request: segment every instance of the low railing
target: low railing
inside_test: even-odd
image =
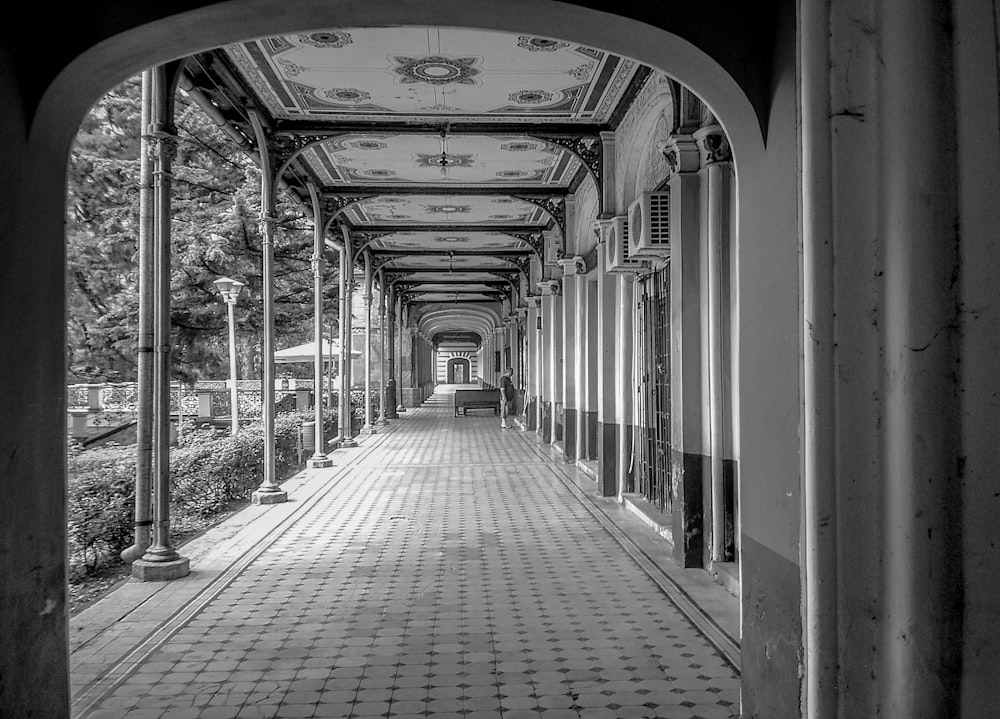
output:
[[[134,420],[138,410],[138,394],[135,383],[71,384],[67,389],[67,402],[70,435],[77,438],[88,437]],[[231,395],[229,381],[198,381],[192,386],[173,382],[170,397],[170,412],[172,417],[203,421],[209,421],[231,417]],[[314,381],[310,379],[281,379],[276,382],[275,401],[280,410],[307,410],[315,405]],[[238,380],[237,385],[238,417],[246,422],[262,417],[263,397],[260,380]],[[355,420],[364,421],[364,389],[351,389],[351,403]],[[325,406],[335,413],[339,392],[334,388],[331,399],[329,390],[324,391]],[[372,417],[377,417],[379,404],[379,389],[371,388]]]

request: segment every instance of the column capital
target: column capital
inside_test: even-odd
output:
[[[541,303],[541,299],[540,295],[530,295],[525,298],[526,304],[526,311],[529,309],[538,309]]]
[[[695,172],[700,169],[701,156],[698,144],[692,135],[674,135],[659,147],[670,168],[670,175],[681,173]]]
[[[728,138],[720,125],[712,124],[700,128],[692,134],[697,143],[700,153],[701,162],[703,166],[731,160],[731,150]]]
[[[561,282],[557,280],[545,280],[537,283],[537,288],[541,296],[557,296],[561,295]]]
[[[558,263],[562,269],[563,273],[563,277],[570,277],[582,274],[586,274],[586,263],[583,257],[577,255],[572,257],[559,259]]]

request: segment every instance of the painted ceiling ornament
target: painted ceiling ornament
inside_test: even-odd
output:
[[[302,44],[322,48],[341,48],[353,43],[353,41],[350,33],[337,30],[326,30],[303,35],[299,35],[299,40]]]
[[[569,43],[559,41],[546,38],[533,37],[529,36],[519,36],[518,41],[518,47],[534,52],[542,51],[547,52],[554,52],[565,47],[569,47]]]
[[[526,171],[520,170],[509,169],[505,170],[497,171],[496,176],[502,178],[518,178],[527,176],[529,173]]]
[[[466,243],[470,241],[470,238],[463,236],[438,236],[434,238],[434,242],[457,243]]]
[[[524,141],[514,141],[510,142],[500,144],[500,150],[511,152],[523,152],[535,150],[539,147],[536,143]]]
[[[431,154],[417,153],[415,157],[416,167],[434,167],[438,168],[445,167],[449,168],[458,167],[472,167],[475,155],[458,153],[452,154],[440,153],[442,154]]]
[[[564,72],[580,82],[584,82],[588,80],[593,72],[594,66],[594,62],[590,62]]]
[[[463,214],[471,212],[471,205],[423,205],[424,208],[427,213],[434,214],[451,214],[458,213]]]
[[[377,151],[386,149],[388,147],[387,143],[375,140],[359,140],[349,143],[350,147],[361,150],[370,151]]]
[[[381,168],[377,168],[360,171],[358,174],[365,176],[381,178],[396,176],[396,172],[392,170]]]
[[[553,94],[544,90],[539,90],[520,90],[509,95],[509,100],[518,104],[536,105],[553,101]]]
[[[474,65],[479,64],[480,58],[474,57],[453,58],[437,55],[416,58],[401,56],[394,56],[390,59],[398,65],[392,69],[400,76],[400,81],[404,84],[426,83],[433,85],[460,84],[467,85],[477,85],[475,78],[482,72]]]
[[[332,88],[334,89],[325,90],[320,94],[323,98],[335,101],[354,105],[365,101],[371,99],[370,93],[356,88]]]
[[[279,66],[280,66],[285,77],[290,78],[294,78],[305,72],[306,68],[285,58],[278,57],[276,61]]]

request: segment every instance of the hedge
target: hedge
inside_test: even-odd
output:
[[[173,534],[191,533],[206,527],[220,514],[246,501],[263,480],[263,423],[258,421],[242,426],[234,437],[226,429],[185,427],[182,442],[170,450],[171,498],[171,529]],[[72,445],[69,452],[68,527],[71,578],[80,578],[94,572],[107,563],[117,562],[121,551],[132,544],[135,500],[135,446],[108,446],[83,451]],[[315,418],[312,411],[279,413],[275,419],[275,451],[276,481],[283,481],[299,470],[298,435],[300,425]],[[331,434],[336,424],[335,414],[327,411],[324,415],[325,435]]]

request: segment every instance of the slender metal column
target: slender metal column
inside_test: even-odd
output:
[[[396,400],[397,389],[395,378],[395,305],[396,291],[394,283],[390,283],[385,293],[383,316],[386,322],[385,327],[385,343],[387,355],[387,372],[388,376],[384,385],[384,390],[386,394],[385,405],[386,419],[397,419]]]
[[[310,182],[308,186],[313,214],[314,243],[312,260],[314,305],[314,324],[313,328],[315,345],[314,364],[314,454],[307,462],[307,467],[320,468],[332,466],[332,461],[326,454],[324,423],[323,392],[324,344],[323,321],[324,302],[323,287],[323,253],[325,248],[324,237],[325,222],[319,195],[314,185]]]
[[[341,346],[342,368],[341,416],[345,418],[343,424],[344,434],[341,444],[342,448],[356,447],[357,443],[352,437],[352,410],[351,403],[353,334],[352,329],[353,263],[353,254],[351,240],[346,225],[341,225],[343,239],[342,256],[342,271],[344,283],[344,300],[342,306],[342,337]]]
[[[406,409],[403,398],[404,360],[404,348],[403,339],[405,326],[404,313],[404,301],[401,293],[397,293],[398,305],[398,327],[399,331],[398,342],[398,360],[399,380],[397,386],[397,402],[396,413],[405,413]]]
[[[275,186],[267,138],[260,118],[255,111],[250,111],[250,118],[254,127],[261,165],[261,207],[260,228],[262,237],[264,313],[262,358],[263,372],[262,392],[263,398],[264,448],[263,482],[252,495],[252,502],[256,504],[267,504],[280,503],[287,500],[287,494],[276,482],[275,443],[275,413],[274,316],[274,227],[276,223],[274,190]]]
[[[227,307],[228,338],[229,352],[230,401],[231,405],[230,411],[231,419],[231,435],[234,436],[238,433],[239,425],[238,389],[235,322],[235,313],[236,295],[225,297],[225,303]]]
[[[376,425],[381,426],[387,425],[386,402],[386,364],[387,360],[386,341],[386,297],[383,276],[379,270],[379,342],[380,347],[379,370],[379,417]]]
[[[370,435],[375,433],[372,411],[371,391],[372,387],[371,374],[372,315],[373,289],[373,278],[370,252],[364,251],[365,288],[363,297],[366,309],[365,322],[365,349],[364,354],[365,382],[365,423],[362,431],[362,435]]]
[[[139,305],[137,351],[136,475],[134,543],[120,554],[124,562],[129,563],[142,556],[150,544],[151,510],[151,493],[153,412],[154,294],[155,262],[153,248],[154,233],[152,153],[152,139],[149,134],[152,111],[152,94],[153,74],[151,69],[142,73],[142,87],[139,204]]]
[[[153,134],[156,140],[155,201],[155,246],[154,371],[153,394],[153,524],[152,543],[140,559],[133,561],[132,575],[144,581],[163,581],[186,576],[190,571],[189,560],[178,555],[170,541],[170,467],[169,458],[170,436],[170,359],[171,197],[172,159],[176,149],[176,139],[173,121],[173,95],[176,64],[157,66],[153,71]]]

